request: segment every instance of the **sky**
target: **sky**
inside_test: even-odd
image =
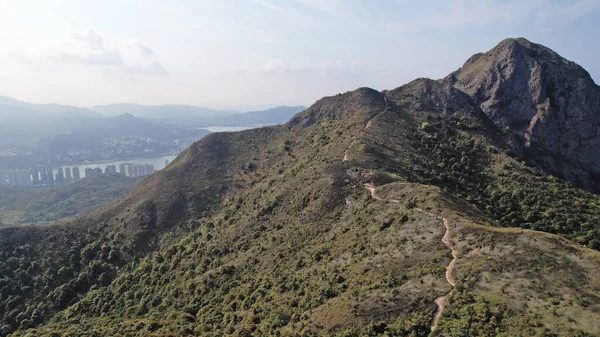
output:
[[[441,1],[363,0],[168,0],[81,0],[73,1],[51,0],[0,0],[0,95],[35,103],[56,103],[88,107],[112,103],[167,104],[186,104],[221,109],[247,110],[283,105],[310,105],[319,98],[366,86],[381,90],[394,88],[420,77],[441,78],[462,65],[471,54],[488,50],[506,37],[522,37],[545,45],[587,69],[597,83],[600,79],[600,0],[445,0]]]

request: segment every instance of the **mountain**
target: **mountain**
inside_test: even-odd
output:
[[[264,125],[281,124],[285,123],[298,113],[306,109],[306,107],[300,106],[279,106],[277,107],[260,111],[253,111],[247,112],[240,114],[225,117],[212,121],[217,124],[226,126],[231,125]]]
[[[23,102],[8,97],[0,96],[0,117],[3,121],[0,125],[0,146],[4,147],[15,146],[25,142],[29,142],[34,140],[41,135],[46,135],[67,132],[73,129],[92,124],[103,116],[91,110],[69,106],[54,104],[35,104]]]
[[[55,104],[36,104],[24,102],[5,96],[0,96],[0,106],[3,108],[0,111],[0,115],[4,118],[9,117],[4,114],[9,112],[10,108],[19,109],[19,111],[26,111],[30,115],[26,117],[96,117],[100,117],[101,115],[93,110],[71,106]]]
[[[597,313],[600,309],[600,198],[552,174],[541,161],[538,168],[525,162],[517,130],[503,128],[483,109],[476,97],[444,80],[419,79],[384,93],[366,87],[319,100],[285,124],[231,133],[212,133],[192,145],[163,170],[149,177],[123,198],[101,210],[51,226],[0,229],[0,334],[15,336],[90,335],[109,336],[325,336],[597,336],[600,332]],[[568,118],[561,130],[570,130]]]
[[[104,137],[119,136],[142,136],[160,138],[165,138],[171,131],[169,128],[152,121],[134,116],[131,114],[126,113],[121,115],[105,118],[92,126],[77,131],[88,135],[96,133],[100,136]]]
[[[128,113],[138,117],[156,120],[185,120],[208,119],[218,118],[224,116],[237,114],[237,112],[226,110],[220,111],[202,107],[183,105],[168,105],[148,106],[136,104],[111,104],[113,105],[96,106],[91,109],[104,115],[113,116],[120,115]]]
[[[150,106],[131,104],[114,104],[116,105],[99,106],[92,108],[94,110],[105,115],[116,115],[128,113],[134,116],[181,126],[194,127],[225,126],[250,126],[276,124],[281,124],[286,122],[297,113],[306,108],[301,106],[296,107],[282,106],[260,111],[252,111],[243,113],[227,110],[216,110],[200,107],[181,105],[172,105]]]
[[[505,128],[518,138],[516,145],[521,153],[535,164],[550,170],[554,173],[597,191],[600,186],[600,100],[600,87],[595,84],[588,72],[575,63],[567,60],[548,48],[522,38],[505,40],[487,53],[477,54],[470,58],[462,68],[451,74],[444,80],[472,96],[485,114],[500,128]]]

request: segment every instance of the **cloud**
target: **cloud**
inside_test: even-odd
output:
[[[355,65],[342,60],[329,60],[321,63],[314,67],[314,71],[318,72],[331,75],[352,75],[361,73]]]
[[[293,67],[283,60],[276,58],[269,58],[260,66],[246,70],[240,69],[235,71],[235,73],[240,75],[249,74],[262,74],[269,75],[284,74],[288,75],[297,74],[306,74],[337,75],[354,75],[362,73],[356,66],[351,63],[341,60],[329,60],[318,63],[308,67]]]
[[[130,47],[137,48],[142,54],[150,56],[154,55],[154,51],[152,49],[145,45],[137,41],[130,43]]]
[[[291,71],[290,68],[283,60],[271,58],[266,61],[263,65],[257,68],[255,72],[260,73],[267,74],[280,73],[278,74],[284,73],[288,73]]]
[[[153,50],[139,41],[130,42],[123,51],[125,58],[125,62],[121,70],[127,74],[138,75],[167,75],[169,73],[161,63],[157,60]]]
[[[98,49],[103,49],[103,41],[102,37],[93,31],[88,31],[87,35],[83,35],[75,33],[70,36],[76,41],[80,41],[88,43],[93,46],[94,46]]]
[[[50,48],[46,54],[46,58],[56,62],[70,64],[78,64],[96,66],[102,66],[121,65],[125,62],[120,52],[115,49],[108,49],[104,47],[102,37],[93,31],[89,31],[86,35],[76,34],[72,34],[70,39],[63,42],[56,46]]]
[[[123,66],[123,71],[129,74],[138,75],[144,74],[151,75],[166,75],[170,73],[163,67],[163,65],[156,61],[144,64],[140,63],[127,64]]]
[[[165,75],[169,73],[161,63],[156,58],[154,50],[139,41],[135,40],[124,47],[120,49],[106,47],[102,36],[91,29],[85,34],[73,33],[68,40],[56,43],[48,48],[42,54],[41,59],[47,62],[66,65],[80,65],[87,66],[102,67],[114,72],[121,72],[125,74],[145,75]]]

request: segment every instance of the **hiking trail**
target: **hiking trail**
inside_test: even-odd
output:
[[[442,220],[445,230],[445,232],[442,241],[451,251],[453,258],[446,268],[445,277],[447,282],[451,285],[452,289],[446,294],[435,299],[435,302],[438,307],[435,313],[431,328],[431,332],[436,331],[438,327],[440,318],[442,317],[446,304],[447,299],[456,285],[456,278],[454,274],[455,267],[458,257],[458,253],[450,239],[451,233],[450,225],[448,219],[434,214],[419,208],[414,208],[418,211],[429,216],[437,218]],[[365,188],[370,192],[372,199],[380,201],[387,201],[395,203],[399,203],[399,201],[394,199],[383,199],[377,194],[375,185],[371,183],[366,183]]]

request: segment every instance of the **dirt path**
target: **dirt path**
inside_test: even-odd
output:
[[[450,239],[451,234],[451,230],[448,219],[436,215],[419,208],[415,208],[416,210],[429,216],[441,219],[445,228],[445,232],[442,241],[451,251],[453,258],[446,268],[445,277],[447,282],[454,288],[456,285],[456,278],[454,274],[455,267],[458,257],[458,253]],[[431,332],[436,331],[438,327],[440,318],[442,317],[446,304],[447,298],[451,293],[453,289],[445,295],[435,299],[435,302],[438,308],[435,313],[431,328]],[[372,198],[379,201],[388,201],[396,203],[400,201],[393,199],[382,199],[376,192],[376,187],[371,183],[365,184],[365,188],[369,190]]]
[[[447,247],[451,249],[452,254],[453,258],[449,264],[446,268],[445,276],[448,283],[454,288],[456,285],[456,279],[454,273],[456,263],[458,258],[456,248],[455,250],[452,243],[450,240],[450,231],[451,231],[448,220],[446,218],[442,218],[444,225],[446,229],[442,241]],[[448,296],[450,295],[453,289],[450,292],[443,296],[439,297],[435,299],[435,303],[438,305],[438,309],[436,311],[431,329],[432,332],[436,331],[438,327],[440,318],[442,317],[445,307]]]
[[[376,200],[383,201],[383,199],[377,195],[374,184],[370,183],[366,184],[365,183],[365,187],[370,191],[371,195],[372,198]]]
[[[348,161],[349,159],[348,152],[349,148],[345,150],[344,154],[343,161]]]

